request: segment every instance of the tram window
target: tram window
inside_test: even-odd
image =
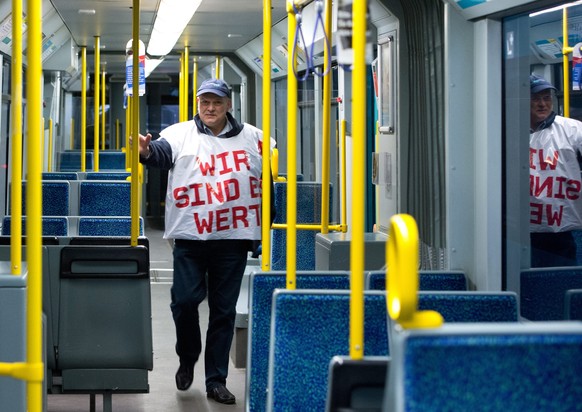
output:
[[[579,225],[574,218],[563,215],[561,211],[572,206],[561,204],[557,194],[560,189],[557,184],[551,187],[552,177],[543,173],[531,157],[532,150],[541,154],[550,149],[530,131],[531,89],[523,87],[532,73],[542,77],[555,87],[552,110],[559,115],[582,121],[582,52],[575,57],[570,53],[567,65],[569,81],[564,85],[563,64],[563,29],[567,28],[568,46],[580,50],[582,46],[582,5],[566,4],[567,12],[562,9],[549,9],[504,18],[503,34],[506,46],[503,51],[504,74],[505,162],[505,250],[504,263],[507,275],[506,283],[508,290],[519,290],[519,280],[516,276],[521,268],[551,264],[555,265],[557,261],[538,262],[541,252],[533,252],[530,232],[538,232],[545,227],[551,227],[555,231],[572,233],[573,239],[566,241],[576,253],[569,257],[569,261],[582,266],[582,245],[576,235]],[[577,179],[576,184],[580,184],[579,171],[566,170],[566,166],[560,166],[563,170],[554,172],[570,181]],[[569,107],[564,107],[567,93],[569,97]],[[561,150],[559,156],[564,159],[566,151]],[[535,181],[544,183],[535,187]],[[545,236],[534,235],[534,239]],[[521,172],[529,169],[527,175]],[[580,149],[574,145],[573,151]],[[563,18],[567,18],[565,26]]]

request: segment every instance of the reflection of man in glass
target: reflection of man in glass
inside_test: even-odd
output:
[[[553,92],[557,89],[541,77],[532,74],[530,78],[531,98],[530,140],[529,164],[530,168],[530,218],[531,240],[531,267],[566,266],[576,266],[576,245],[572,231],[582,229],[581,173],[579,160],[582,156],[582,122],[557,115],[553,110]]]

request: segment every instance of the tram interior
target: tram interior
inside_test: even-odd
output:
[[[341,62],[338,35],[341,10],[360,22],[367,19],[350,9],[362,5],[358,0],[333,2],[332,33],[326,37],[321,6],[332,1],[297,1],[291,14],[284,0],[271,1],[271,62],[264,62],[263,3],[255,0],[204,0],[169,54],[162,56],[145,53],[145,96],[127,99],[127,68],[135,5],[139,3],[140,39],[147,44],[162,0],[102,1],[38,0],[42,13],[42,77],[38,91],[13,82],[12,2],[0,1],[0,402],[10,411],[215,411],[312,410],[316,411],[491,410],[578,410],[582,392],[582,350],[582,267],[536,268],[529,268],[528,226],[524,219],[523,181],[518,181],[525,154],[511,161],[511,143],[505,134],[517,122],[520,137],[526,135],[523,95],[514,99],[512,81],[537,72],[555,84],[558,112],[569,101],[570,116],[582,122],[582,85],[563,88],[563,10],[528,14],[563,2],[502,1],[366,0],[368,30],[349,33],[365,42],[353,52],[360,60]],[[178,364],[170,305],[173,241],[163,237],[168,172],[138,167],[128,150],[134,115],[139,113],[138,132],[158,135],[166,127],[195,115],[195,84],[212,77],[225,79],[232,87],[233,117],[261,128],[269,112],[270,133],[278,145],[271,158],[278,215],[270,234],[271,249],[248,259],[237,307],[228,384],[237,404],[223,406],[206,397],[203,359],[196,365],[192,389],[177,392],[173,378]],[[29,395],[39,380],[28,376],[26,315],[32,254],[41,262],[43,376],[41,407]],[[19,87],[42,100],[42,131],[37,142],[29,132],[30,98],[15,110],[13,99]],[[582,69],[582,4],[568,7],[568,41]],[[12,155],[17,149],[12,123],[15,112],[24,119],[22,181],[16,181]],[[298,242],[289,249],[286,223],[289,209],[310,230],[296,229]],[[297,136],[292,136],[288,98],[290,87],[297,87]],[[35,229],[39,239],[27,236],[35,201],[42,205]],[[13,250],[22,248],[22,273],[14,273]],[[291,182],[299,189],[296,206],[287,202]],[[209,307],[201,305],[201,330],[206,331]],[[31,25],[24,29],[24,74]],[[43,148],[36,160],[25,155],[37,143]],[[300,27],[288,33],[291,16],[300,16]],[[15,185],[22,189],[21,205],[13,197]],[[43,194],[27,204],[26,191]],[[301,47],[293,47],[292,35],[302,35]],[[499,101],[517,102],[512,113]],[[526,58],[514,60],[513,44]],[[263,88],[263,76],[270,76],[268,95]],[[40,163],[40,182],[31,172]],[[13,362],[27,372],[10,372]],[[579,262],[582,266],[582,238],[579,234]],[[23,238],[11,236],[21,224]],[[287,62],[296,57],[295,74]],[[297,252],[292,267],[288,251]],[[482,120],[475,114],[486,107]],[[487,43],[484,54],[475,50]]]

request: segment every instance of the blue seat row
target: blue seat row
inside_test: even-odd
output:
[[[456,290],[458,291],[467,290],[467,281],[465,273],[462,271],[455,270],[443,271],[433,271],[421,270],[419,273],[419,290],[423,291],[434,290]],[[375,290],[386,290],[386,270],[380,271],[372,271],[367,274],[365,285],[366,289]]]
[[[99,168],[107,170],[125,170],[126,166],[125,152],[117,151],[99,151]],[[81,151],[64,151],[59,154],[58,170],[63,172],[68,171],[81,171]],[[87,151],[85,155],[85,169],[88,170],[93,169],[94,161],[94,155],[93,151]]]
[[[42,180],[64,180],[68,181],[83,180],[126,180],[132,174],[128,172],[106,171],[101,171],[99,172],[42,172]]]
[[[248,410],[262,411],[270,404],[275,410],[288,408],[295,409],[285,402],[296,402],[299,398],[303,400],[301,405],[296,404],[295,408],[304,408],[314,404],[313,410],[322,410],[325,402],[328,363],[332,355],[347,355],[349,351],[346,333],[349,320],[349,271],[299,271],[296,276],[297,291],[284,291],[287,279],[284,271],[251,273],[250,278],[250,291],[246,402]],[[424,308],[438,309],[448,322],[517,322],[519,317],[517,295],[511,292],[497,293],[458,291],[427,292],[419,293],[419,305]],[[374,312],[365,327],[374,329],[366,332],[370,336],[380,332],[385,350],[377,351],[370,345],[367,355],[388,356],[388,341],[385,292],[377,291],[366,291],[366,302],[371,301],[369,310]],[[302,364],[295,369],[302,373],[303,379],[288,379],[283,371],[279,374],[281,363],[274,364],[275,349],[282,363],[296,362],[306,353],[309,366]],[[274,302],[279,298],[272,296],[276,290],[275,296],[284,296],[288,292],[293,295],[286,304],[277,310]],[[283,331],[296,334],[302,338],[277,337],[273,335]],[[284,322],[290,322],[289,326],[276,330],[280,315]],[[268,403],[267,394],[276,394]],[[301,397],[289,400],[298,393],[302,393]],[[308,353],[312,351],[321,351],[319,355]],[[314,309],[304,312],[313,305]],[[288,315],[287,310],[295,310]],[[303,289],[321,289],[308,291]]]
[[[42,216],[73,216],[77,215],[84,216],[129,216],[131,200],[131,182],[123,180],[114,181],[104,180],[88,180],[76,181],[48,180],[42,182]],[[22,197],[26,199],[26,181],[22,181]],[[22,202],[22,214],[26,215],[26,202]]]
[[[59,237],[68,236],[131,236],[131,218],[127,216],[44,216],[42,219],[42,236],[55,236]],[[11,234],[11,216],[4,216],[0,235],[7,236]],[[139,217],[139,234],[141,237],[144,233],[144,222],[142,217]],[[22,231],[25,236],[26,233],[26,217],[22,217]]]

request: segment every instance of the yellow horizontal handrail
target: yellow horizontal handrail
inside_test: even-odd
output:
[[[295,228],[301,230],[321,230],[323,225],[314,223],[312,224],[298,224],[294,225]],[[327,227],[331,230],[345,232],[347,231],[347,226],[339,224],[340,225],[330,225]],[[272,225],[272,229],[287,229],[288,225],[284,223],[275,223]]]
[[[30,382],[42,382],[44,378],[44,363],[40,362],[36,363],[28,362],[16,362],[12,363],[0,363],[0,376],[6,376]]]

